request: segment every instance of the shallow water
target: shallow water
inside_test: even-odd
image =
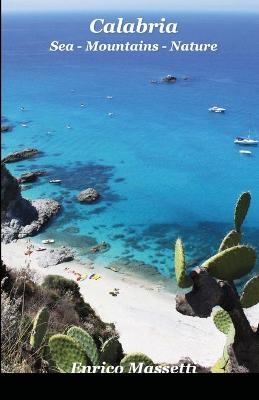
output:
[[[68,15],[36,15],[5,16],[3,23],[3,113],[15,127],[13,131],[4,135],[3,155],[27,147],[35,147],[44,152],[41,156],[7,166],[16,176],[33,169],[46,169],[49,175],[42,177],[22,194],[28,198],[51,197],[61,202],[62,210],[58,217],[40,234],[39,238],[54,237],[56,242],[76,247],[82,256],[88,256],[90,247],[104,240],[111,245],[110,250],[102,254],[89,255],[107,265],[123,257],[155,266],[165,277],[172,274],[172,247],[177,237],[181,236],[185,242],[188,261],[194,265],[215,252],[222,238],[232,227],[234,204],[240,192],[247,190],[252,192],[252,204],[245,226],[245,241],[259,248],[259,148],[253,148],[251,157],[242,156],[232,141],[236,135],[246,135],[250,126],[255,137],[259,138],[259,72],[257,68],[259,59],[257,40],[259,29],[256,16],[242,15],[176,15],[181,28],[176,40],[219,41],[220,51],[214,54],[172,53],[74,53],[48,53],[49,43],[57,38],[71,42],[82,43],[92,38],[87,31],[88,22],[93,16],[72,14]],[[101,194],[100,202],[89,205],[78,204],[75,194],[89,186],[95,187]],[[170,42],[168,35],[130,35],[131,42]],[[150,79],[158,79],[170,72],[179,78],[175,84],[150,84]],[[225,115],[209,113],[208,108],[215,104],[224,106],[228,109]],[[124,35],[113,35],[112,40],[116,42],[130,39]],[[49,180],[56,178],[63,180],[60,185],[50,185]],[[158,18],[150,15],[145,18],[153,20]],[[246,30],[239,30],[241,21]],[[108,37],[98,36],[103,42]]]

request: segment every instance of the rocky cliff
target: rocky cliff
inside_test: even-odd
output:
[[[1,167],[1,240],[7,243],[19,238],[21,238],[32,235],[38,232],[45,223],[53,216],[57,213],[60,208],[59,203],[54,200],[48,199],[42,199],[31,201],[24,199],[21,195],[20,187],[18,182],[10,173],[3,163]]]

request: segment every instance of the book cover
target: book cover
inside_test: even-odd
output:
[[[258,336],[259,270],[258,256],[259,244],[259,117],[258,112],[259,92],[258,1],[193,1],[187,0],[133,1],[60,1],[4,0],[2,7],[2,114],[1,118],[2,152],[1,222],[2,228],[2,373],[129,373],[142,374],[259,372]]]

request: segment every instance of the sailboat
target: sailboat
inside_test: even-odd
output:
[[[257,139],[253,138],[252,139],[250,135],[251,133],[251,128],[249,128],[249,132],[247,136],[245,137],[236,137],[234,141],[234,143],[240,145],[257,146],[259,142]]]

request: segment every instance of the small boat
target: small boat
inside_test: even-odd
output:
[[[39,247],[41,246],[38,247],[34,250],[38,251],[42,251],[46,250],[46,247]]]
[[[212,112],[219,113],[223,113],[227,110],[226,109],[221,107],[215,106],[211,107],[208,109],[208,110]]]
[[[68,124],[66,127],[67,129],[71,129],[72,128],[71,125]]]
[[[162,78],[163,83],[164,82],[169,83],[175,83],[177,79],[176,77],[171,75],[168,75]]]
[[[28,125],[25,123],[21,123],[22,128],[23,127],[27,127]]]
[[[63,182],[59,179],[53,179],[48,182],[50,183],[57,184]]]
[[[41,243],[46,244],[50,244],[55,242],[55,240],[53,239],[46,239],[41,241],[43,242]]]
[[[113,96],[106,96],[106,99],[113,99]]]
[[[244,145],[249,145],[253,146],[258,145],[258,140],[250,138],[250,136],[246,137],[236,137],[236,139],[234,141],[235,144]]]
[[[239,153],[242,154],[246,155],[250,155],[253,153],[251,151],[247,150],[240,150]]]
[[[115,114],[113,112],[109,112],[107,115],[111,117],[112,116]]]

